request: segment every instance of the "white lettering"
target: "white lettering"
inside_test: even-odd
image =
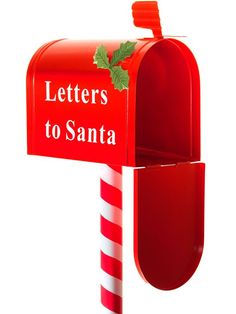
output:
[[[71,141],[75,139],[75,132],[73,128],[75,126],[75,122],[71,120],[68,120],[66,124],[66,130],[69,132],[66,132],[66,140],[67,140]]]
[[[89,101],[89,99],[90,93],[88,89],[83,89],[81,93],[81,99],[83,103],[87,104]]]
[[[79,85],[77,83],[73,88],[72,84],[70,84],[66,87],[62,87],[55,88],[53,89],[54,93],[52,93],[52,82],[50,81],[45,81],[45,101],[50,102],[66,102],[71,103],[73,102],[78,103],[82,102],[84,104],[97,104],[106,105],[108,102],[108,94],[107,90],[92,89],[88,89],[86,88],[80,89]]]
[[[101,93],[101,104],[106,105],[108,103],[107,90],[102,90]]]
[[[45,125],[45,129],[46,137],[48,138],[52,137],[50,135],[50,131],[51,125],[49,121],[49,119]]]
[[[99,94],[99,90],[97,89],[92,89],[92,104],[96,104],[96,95]]]
[[[100,128],[92,128],[80,126],[79,127],[76,125],[76,121],[72,120],[68,120],[65,125],[66,129],[65,137],[67,141],[71,141],[76,140],[79,142],[97,143],[99,144],[106,145],[104,144],[111,145],[116,145],[116,134],[114,130],[108,130],[108,132],[102,124]],[[57,125],[51,125],[49,121],[45,124],[46,132],[46,137],[49,138],[52,136],[53,138],[57,139],[59,138],[61,134],[60,127]],[[50,132],[50,128],[51,130],[51,135]]]
[[[45,81],[46,87],[46,96],[45,101],[51,101],[55,102],[56,100],[56,95],[54,95],[54,98],[51,98],[50,93],[50,89],[51,81]]]
[[[58,99],[60,102],[64,102],[66,99],[66,97],[61,97],[64,96],[66,95],[66,92],[64,88],[62,87],[61,86],[58,90]]]
[[[68,98],[67,98],[69,102],[73,102],[72,95],[72,90],[73,90],[71,86],[71,84],[69,84],[69,86],[67,88]]]
[[[85,142],[86,141],[85,136],[85,129],[83,127],[79,127],[78,129],[78,133],[77,140],[80,141]]]
[[[101,144],[105,144],[104,135],[105,130],[103,124],[102,126],[99,131],[100,131],[100,140]]]
[[[58,139],[60,136],[61,130],[60,132],[60,127],[59,126],[55,124],[52,128],[52,135],[54,139]]]
[[[75,102],[78,103],[80,102],[79,98],[79,94],[80,88],[78,86],[78,84],[77,84],[74,89],[75,93]]]
[[[88,128],[88,142],[97,143],[97,132],[95,128]]]
[[[109,144],[116,145],[115,134],[114,130],[109,130],[107,133],[108,139],[107,140],[107,144]]]

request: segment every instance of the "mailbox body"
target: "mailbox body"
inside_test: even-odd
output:
[[[28,153],[32,154],[130,166],[142,166],[200,160],[200,124],[199,93],[199,77],[196,62],[189,49],[180,41],[173,39],[145,39],[137,41],[136,49],[132,56],[124,61],[122,66],[128,70],[130,78],[129,89],[121,91],[114,89],[108,70],[98,69],[94,63],[93,57],[97,47],[102,43],[107,48],[110,58],[113,51],[119,47],[121,41],[84,42],[80,41],[62,40],[52,42],[39,49],[32,59],[28,69],[27,80],[28,146]]]

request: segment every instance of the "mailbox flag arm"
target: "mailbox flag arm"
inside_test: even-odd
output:
[[[162,38],[162,30],[160,20],[158,5],[156,1],[136,1],[132,6],[132,12],[135,26],[143,28],[151,29],[155,38]]]

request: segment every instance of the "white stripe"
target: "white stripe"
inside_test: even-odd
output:
[[[101,178],[104,181],[110,185],[114,186],[115,187],[120,190],[122,190],[122,175],[113,169],[111,168],[107,165],[103,165],[102,169]]]
[[[99,309],[99,314],[119,314],[116,312],[110,311],[110,310],[106,308],[102,303],[101,305],[101,309]]]
[[[122,262],[122,246],[119,244],[105,237],[101,234],[101,251],[107,255],[116,259]]]
[[[110,292],[119,296],[122,297],[122,282],[121,280],[114,277],[108,274],[102,270],[101,273],[101,284],[104,288]]]
[[[110,204],[105,201],[106,200],[101,199],[101,206],[100,204],[101,209],[100,212],[103,217],[109,221],[122,227],[122,210],[117,207]]]

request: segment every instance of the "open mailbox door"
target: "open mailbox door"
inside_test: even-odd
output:
[[[138,270],[145,280],[155,287],[164,290],[168,290],[177,288],[185,283],[194,273],[200,261],[202,255],[204,239],[204,164],[200,163],[184,163],[180,164],[146,168],[135,170],[134,180],[135,186],[134,240],[135,238],[134,248],[135,260]]]

